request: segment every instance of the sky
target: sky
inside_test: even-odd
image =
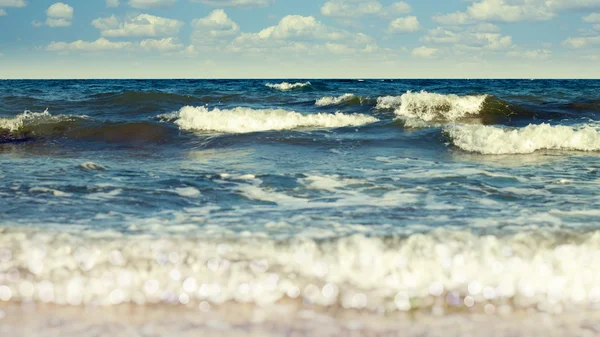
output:
[[[600,0],[235,0],[62,0],[0,0],[0,78],[600,78]]]

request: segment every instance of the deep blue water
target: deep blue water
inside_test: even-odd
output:
[[[0,251],[0,275],[19,269],[19,279],[0,278],[6,298],[45,300],[41,292],[20,292],[23,282],[51,281],[55,289],[49,302],[64,304],[133,302],[138,291],[149,302],[173,301],[180,290],[194,300],[253,302],[299,296],[312,303],[362,309],[383,306],[388,310],[406,310],[405,296],[413,309],[434,306],[430,298],[454,293],[461,300],[471,295],[476,303],[509,301],[513,307],[553,308],[554,304],[595,302],[596,280],[580,281],[586,271],[600,272],[597,264],[565,268],[564,263],[600,257],[600,196],[600,80],[306,80],[138,80],[0,81]],[[92,292],[93,273],[114,272],[118,267],[134,274],[131,282]],[[246,285],[266,279],[261,262],[282,282],[270,291],[248,295]],[[86,285],[74,295],[59,292],[71,279],[56,271],[72,262],[68,270]],[[336,297],[293,293],[308,286],[336,286]],[[182,285],[190,277],[197,283],[220,284],[220,290],[199,294],[196,287]],[[492,298],[468,291],[474,280],[495,291]],[[210,277],[215,258],[228,262],[222,275]],[[559,299],[548,285],[553,278],[562,280]],[[292,88],[266,86],[285,82],[300,84]],[[537,291],[535,301],[523,302],[532,288]],[[496,262],[505,266],[499,273],[488,269]],[[539,272],[540,264],[553,266],[550,271]],[[149,294],[148,281],[160,284]],[[122,290],[124,298],[108,295]],[[168,274],[175,266],[180,276]],[[564,248],[564,255],[551,253]]]

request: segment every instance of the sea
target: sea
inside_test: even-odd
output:
[[[349,79],[191,80],[0,80],[0,336],[502,336],[599,336],[600,332],[600,80],[461,80]]]

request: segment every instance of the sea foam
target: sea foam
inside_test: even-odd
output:
[[[352,94],[347,93],[343,95],[338,97],[328,96],[323,97],[317,100],[316,99],[315,105],[318,106],[327,106],[336,105],[353,99],[357,97],[356,96]]]
[[[311,86],[311,82],[301,82],[293,83],[284,82],[277,84],[267,83],[266,86],[270,88],[282,91],[287,91]]]
[[[239,107],[232,109],[221,109],[215,108],[211,110],[205,107],[197,107],[188,106],[181,108],[177,113],[159,116],[164,119],[175,119],[174,123],[184,130],[192,130],[213,131],[229,133],[243,133],[273,130],[288,130],[298,128],[334,128],[352,126],[358,126],[379,121],[375,118],[364,114],[321,113],[306,115],[296,112],[279,109],[269,109],[257,110],[249,108]]]
[[[474,95],[460,96],[452,94],[445,95],[423,91],[419,92],[413,92],[409,91],[401,96],[387,96],[379,97],[376,108],[379,109],[394,109],[395,114],[400,118],[405,119],[416,119],[428,122],[433,121],[447,121],[451,122],[461,118],[471,117],[479,114],[488,95]]]
[[[543,124],[535,125],[531,124],[523,128],[511,129],[493,126],[473,125],[457,125],[449,127],[445,130],[451,139],[452,144],[466,151],[487,154],[523,154],[545,149],[554,150],[600,151],[600,133],[596,128],[586,125],[576,128],[567,126]]]

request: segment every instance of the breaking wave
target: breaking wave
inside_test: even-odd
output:
[[[452,94],[447,95],[425,92],[409,92],[399,96],[382,96],[377,99],[376,109],[383,110],[393,110],[398,119],[404,120],[410,125],[424,126],[428,123],[451,123],[476,118],[483,124],[491,124],[503,119],[515,116],[533,116],[534,114],[490,95],[472,95],[460,96]]]
[[[209,303],[215,305],[230,303],[243,303],[263,306],[286,300],[299,300],[316,306],[389,312],[425,309],[439,306],[466,310],[490,305],[513,310],[528,308],[551,312],[562,305],[590,306],[600,301],[600,288],[592,275],[600,274],[600,234],[596,232],[526,232],[501,236],[479,236],[468,231],[442,230],[402,237],[372,237],[357,235],[328,240],[301,238],[279,241],[265,238],[225,239],[195,237],[189,234],[158,239],[147,235],[123,235],[113,232],[91,233],[0,228],[0,275],[6,275],[0,289],[0,299],[6,301],[33,301],[63,305],[92,305],[109,306],[127,303],[140,305]]]
[[[311,82],[301,82],[293,83],[284,82],[277,84],[267,83],[266,85],[267,87],[281,91],[287,91],[309,87],[311,86]]]
[[[243,133],[273,130],[288,130],[298,128],[335,128],[351,126],[357,126],[377,122],[376,118],[364,114],[320,113],[307,115],[296,112],[279,109],[267,109],[257,110],[249,108],[239,107],[230,110],[215,108],[211,110],[205,107],[197,107],[187,106],[174,113],[158,116],[164,120],[171,120],[182,129],[191,130],[212,131],[230,133]]]
[[[587,125],[577,128],[567,126],[543,124],[535,125],[531,124],[523,128],[513,129],[493,126],[473,125],[457,125],[448,127],[445,131],[450,137],[452,144],[466,151],[487,154],[518,154],[531,153],[542,149],[555,150],[596,151],[600,151],[600,133],[597,128]]]
[[[347,93],[343,95],[338,97],[328,96],[323,97],[317,100],[316,99],[315,105],[318,106],[327,106],[336,105],[347,102],[356,100],[360,103],[360,98],[352,94]]]

